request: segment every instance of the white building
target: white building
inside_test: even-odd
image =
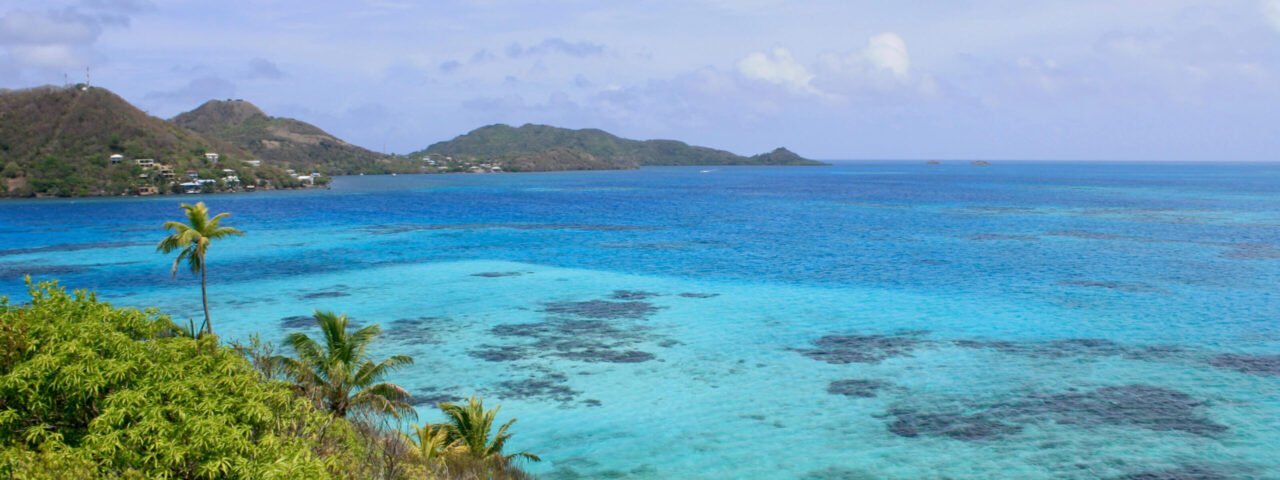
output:
[[[124,156],[120,154],[114,154],[109,157],[111,165],[112,164],[118,164],[122,162],[124,158]]]
[[[148,168],[154,167],[155,163],[154,159],[137,159],[136,161],[137,165],[141,166],[144,168]]]
[[[219,159],[219,154],[210,152],[212,153],[205,153],[204,155],[206,160],[210,163],[217,163]]]
[[[262,162],[261,160],[248,160],[244,162],[253,167],[260,167]]]

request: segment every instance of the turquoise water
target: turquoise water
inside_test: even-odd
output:
[[[347,312],[359,322],[382,324],[387,336],[378,354],[407,353],[417,362],[394,379],[419,396],[424,420],[435,420],[429,403],[478,393],[519,419],[511,446],[540,454],[546,461],[529,467],[545,478],[1280,478],[1280,209],[1280,166],[1261,164],[943,164],[857,162],[822,168],[657,168],[625,172],[336,178],[332,190],[166,198],[0,202],[0,293],[22,298],[24,272],[92,290],[117,305],[157,306],[179,318],[199,317],[199,286],[190,276],[169,277],[169,260],[153,252],[162,221],[178,217],[177,202],[203,200],[250,234],[215,245],[210,257],[211,304],[218,333],[233,340],[257,333],[270,340],[307,327],[295,318],[318,308]]]

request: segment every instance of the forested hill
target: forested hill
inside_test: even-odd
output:
[[[172,123],[212,138],[220,139],[248,151],[265,162],[302,172],[316,171],[330,175],[418,172],[419,167],[408,160],[379,153],[348,143],[311,124],[294,119],[269,116],[252,103],[242,100],[212,100],[191,111],[181,114],[172,119]]]
[[[244,162],[254,158],[250,152],[218,139],[208,137],[149,115],[107,89],[80,86],[70,87],[44,87],[0,92],[0,196],[80,196],[177,193],[183,181],[210,180],[206,190],[223,191],[247,187],[288,188],[300,185],[296,177],[270,165],[258,167]],[[206,157],[206,153],[217,153],[217,158]],[[236,178],[234,184],[227,183],[227,178]]]
[[[683,142],[671,140],[653,140],[641,141],[622,138],[598,129],[574,130],[543,125],[527,124],[520,127],[497,124],[479,128],[454,139],[434,144],[422,151],[413,153],[411,157],[443,156],[488,161],[503,166],[521,159],[549,157],[572,159],[583,165],[556,165],[558,170],[612,168],[635,168],[642,166],[712,165],[823,165],[823,163],[803,158],[783,148],[764,154],[748,157],[721,150],[689,145]]]

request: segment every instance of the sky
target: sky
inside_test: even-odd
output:
[[[0,0],[0,89],[83,81],[87,68],[93,85],[109,88],[151,114],[167,119],[211,99],[245,98],[271,114],[308,121],[348,141],[379,151],[408,153],[487,124],[541,123],[573,128],[600,128],[631,139],[669,138],[750,155],[783,146],[817,159],[948,159],[1280,161],[1280,0],[936,0],[932,1],[868,0],[535,0],[255,0]]]

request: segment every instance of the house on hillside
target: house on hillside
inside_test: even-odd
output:
[[[154,159],[137,159],[135,163],[145,169],[149,169],[156,165]]]
[[[114,165],[119,164],[124,160],[124,156],[120,154],[114,154],[109,156],[110,164]]]
[[[164,165],[158,165],[158,171],[160,175],[166,178],[171,179],[176,175],[172,167]]]
[[[219,154],[210,152],[204,154],[206,161],[213,164],[217,163],[219,159]]]
[[[253,167],[260,167],[262,162],[261,160],[248,160],[243,163],[245,163]]]
[[[192,194],[199,193],[202,191],[202,187],[201,183],[192,181],[194,182],[185,182],[178,184],[181,188],[183,193]]]

